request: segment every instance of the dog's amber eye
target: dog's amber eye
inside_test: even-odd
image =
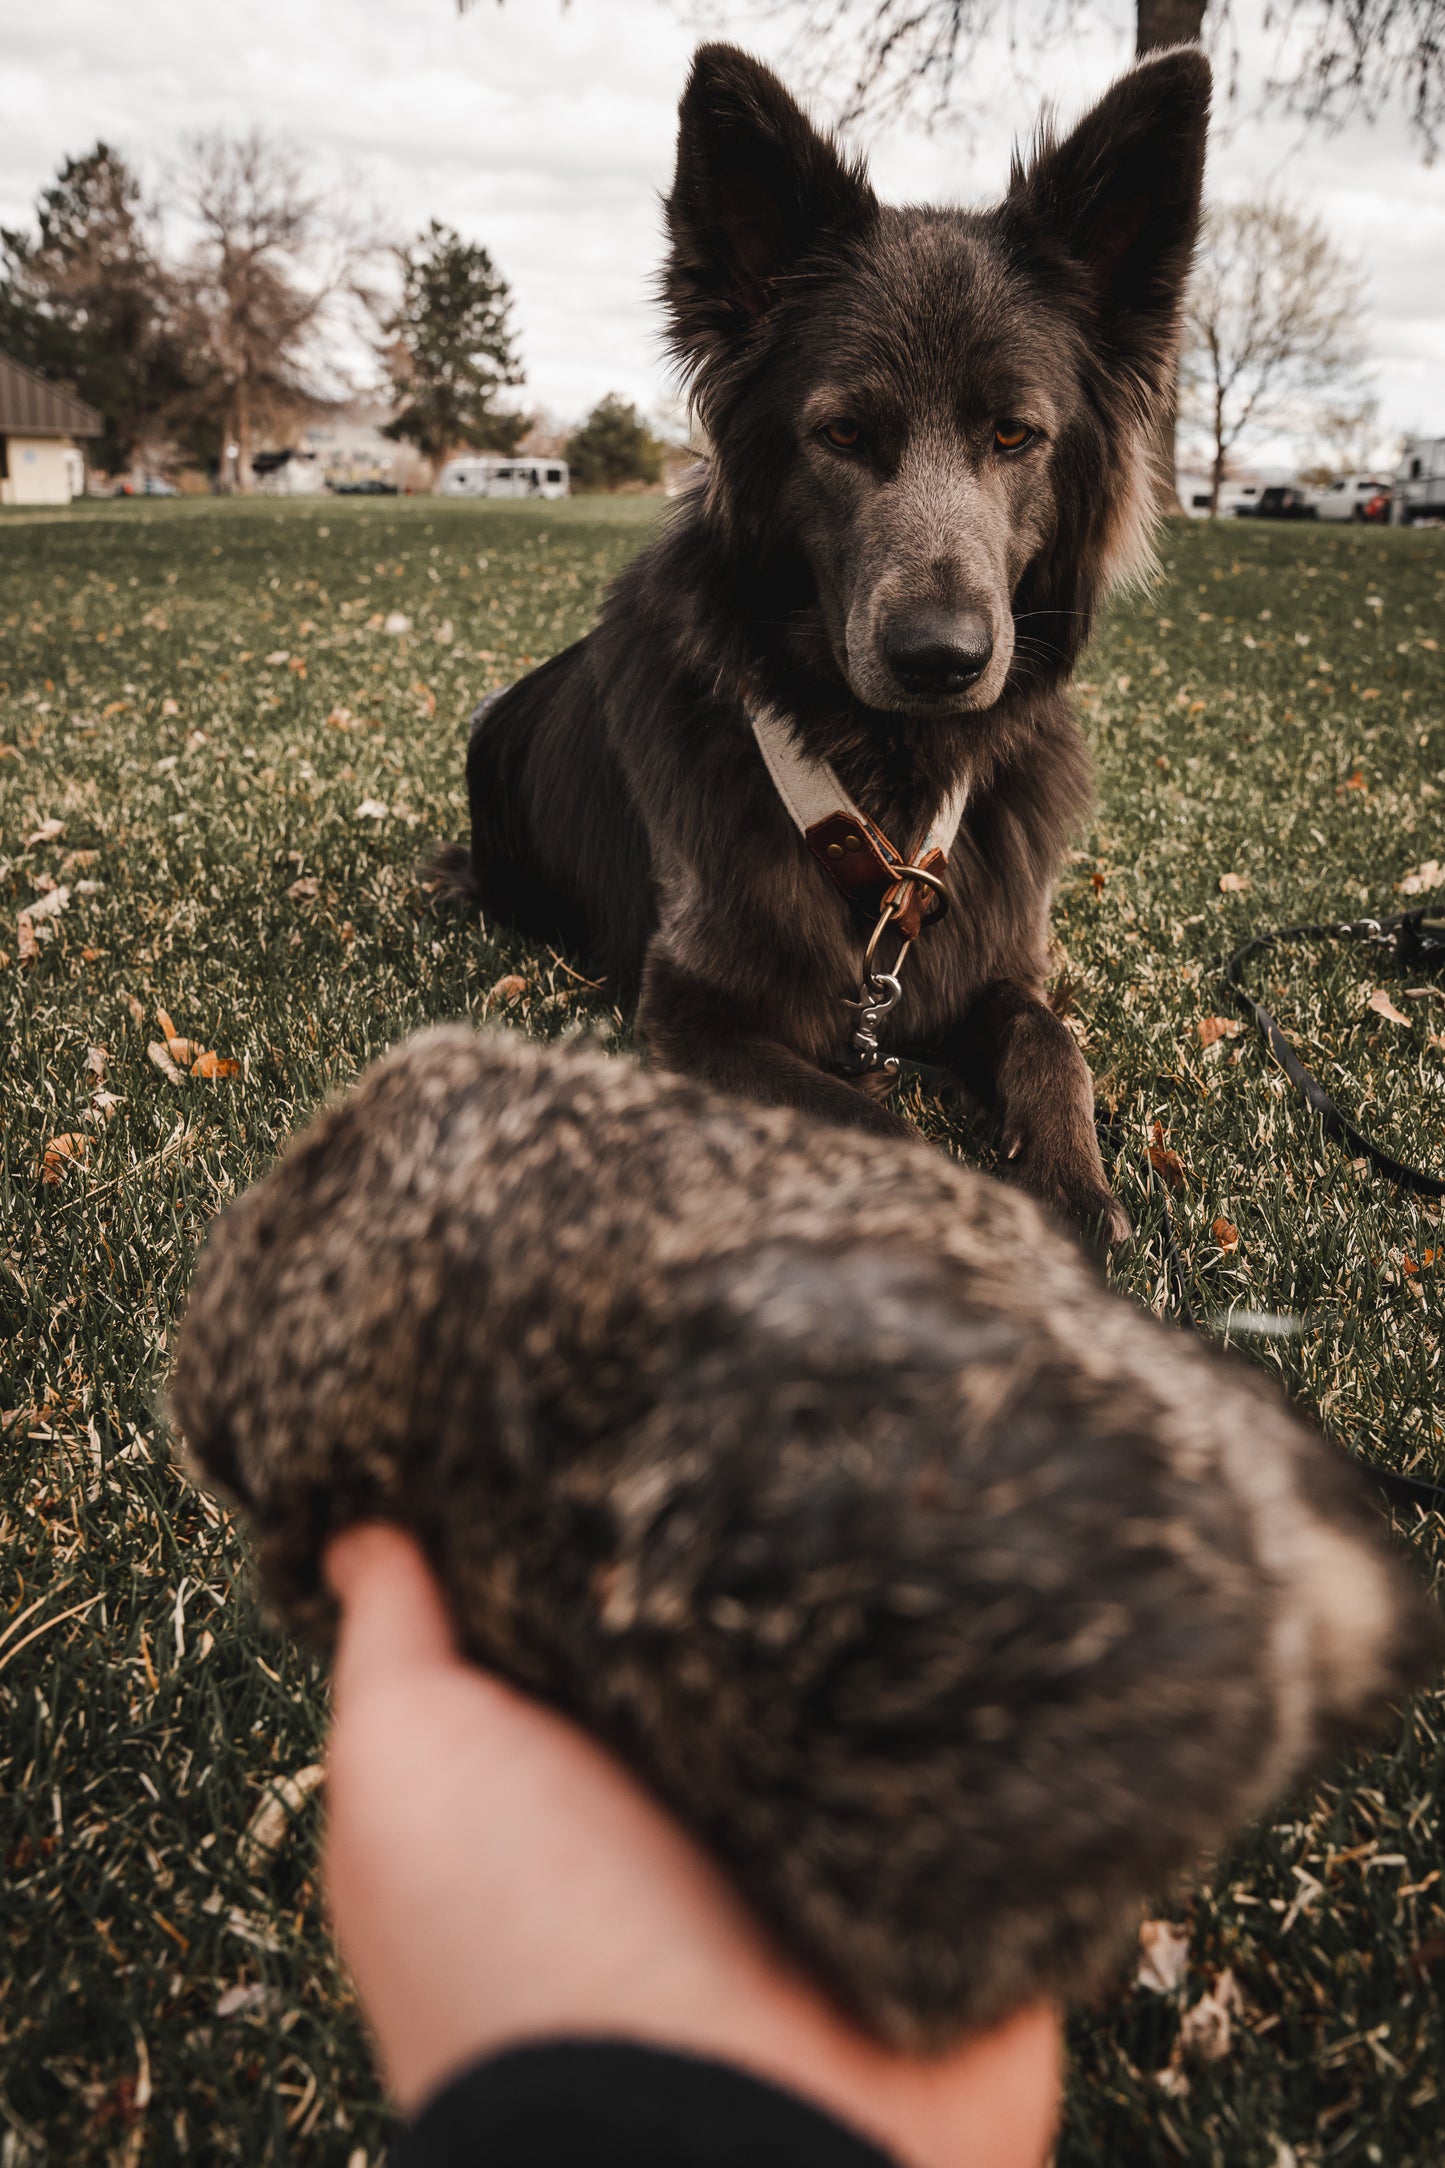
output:
[[[994,435],[995,447],[1001,451],[1014,452],[1021,450],[1034,439],[1036,432],[1028,426],[1008,418],[996,424]]]
[[[846,417],[826,424],[819,433],[825,443],[836,450],[853,451],[860,446],[862,434],[859,425]]]

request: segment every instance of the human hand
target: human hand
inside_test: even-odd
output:
[[[499,2049],[549,2038],[619,2038],[714,2058],[790,2088],[882,2146],[910,2168],[1038,2168],[1048,2151],[1060,2097],[1058,2016],[1036,2005],[937,2060],[891,2053],[853,2027],[779,1954],[708,1856],[604,1749],[571,1724],[460,1658],[437,1584],[411,1538],[379,1524],[349,1531],[329,1547],[326,1575],[341,1607],[329,1765],[326,1875],[332,1916],[399,2106],[412,2114],[453,2074]]]

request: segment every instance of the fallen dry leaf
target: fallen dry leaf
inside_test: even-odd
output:
[[[1231,872],[1220,875],[1218,882],[1218,888],[1221,893],[1229,894],[1249,892],[1253,884],[1249,876]]]
[[[106,1077],[109,1051],[106,1047],[99,1045],[92,1045],[87,1048],[85,1067],[87,1072],[103,1083]]]
[[[1389,1020],[1404,1024],[1409,1022],[1409,1018],[1394,1004],[1386,990],[1377,988],[1369,994],[1367,1001],[1368,1009]]]
[[[381,801],[368,797],[356,809],[356,818],[382,820],[389,817],[389,807]]]
[[[244,1874],[253,1875],[263,1867],[279,1847],[294,1816],[325,1779],[324,1765],[308,1765],[292,1775],[268,1781],[266,1797],[253,1815],[237,1846],[237,1860]]]
[[[90,1140],[82,1133],[67,1133],[51,1139],[44,1151],[41,1179],[45,1185],[58,1185],[64,1178],[67,1164],[83,1159],[88,1152]]]
[[[1190,1945],[1187,1930],[1173,1922],[1160,1919],[1145,1919],[1139,1929],[1139,1958],[1135,1976],[1136,1984],[1156,1994],[1171,1994],[1183,1984],[1189,1967]]]
[[[117,1095],[104,1088],[97,1088],[91,1095],[91,1118],[107,1122],[113,1118],[115,1111],[124,1101],[123,1095]]]
[[[301,877],[291,883],[286,892],[288,899],[297,902],[315,900],[319,891],[319,880],[315,877]]]
[[[399,637],[409,632],[412,628],[412,619],[402,611],[392,611],[386,615],[381,628],[388,635]]]
[[[160,1041],[153,1041],[148,1044],[147,1050],[149,1058],[168,1082],[178,1086],[184,1085],[186,1080],[185,1073],[175,1064],[165,1043]]]
[[[1367,787],[1366,780],[1362,771],[1356,769],[1341,785],[1337,786],[1337,791],[1364,791]]]
[[[179,704],[174,698],[168,697],[162,700],[161,713],[163,718],[169,718],[177,716],[180,712]]]
[[[509,974],[499,979],[490,990],[489,999],[501,999],[511,1006],[527,991],[527,981],[519,975]]]
[[[200,1048],[193,1048],[190,1041],[180,1035],[167,1011],[159,1006],[156,1011],[156,1017],[163,1034],[167,1050],[172,1060],[187,1068]]]
[[[1232,1972],[1226,1969],[1219,1976],[1213,1988],[1185,2012],[1177,2039],[1180,2053],[1207,2062],[1220,2061],[1231,2048],[1234,2022],[1243,2016],[1243,1999]]]
[[[1179,1155],[1165,1145],[1162,1123],[1157,1121],[1153,1124],[1152,1139],[1148,1149],[1148,1155],[1151,1166],[1171,1188],[1177,1190],[1183,1187],[1186,1179],[1184,1167]]]
[[[1423,893],[1445,885],[1445,865],[1434,858],[1424,862],[1418,867],[1407,870],[1396,885],[1397,891],[1404,894],[1414,894]]]
[[[1212,1233],[1216,1243],[1224,1254],[1231,1254],[1238,1250],[1239,1232],[1236,1226],[1223,1217],[1217,1217],[1212,1224]]]
[[[65,833],[65,823],[55,818],[51,818],[43,821],[36,830],[25,839],[26,849],[58,840]]]
[[[422,681],[418,680],[410,684],[409,691],[417,697],[420,703],[417,712],[419,718],[430,720],[435,716],[437,704],[435,693]]]
[[[62,884],[54,886],[27,906],[24,914],[36,925],[53,920],[68,907],[71,893],[69,887]]]
[[[18,955],[17,959],[20,965],[27,965],[37,961],[39,954],[39,946],[30,913],[22,911],[19,915],[17,923]]]
[[[191,1075],[209,1079],[231,1077],[240,1073],[241,1064],[237,1059],[221,1057],[211,1049],[196,1055],[191,1066]]]
[[[139,998],[132,994],[126,994],[124,998],[133,1022],[138,1025],[144,1023],[145,1009]]]
[[[1206,1048],[1225,1038],[1233,1039],[1241,1033],[1244,1025],[1237,1019],[1215,1015],[1200,1019],[1197,1026],[1201,1045]]]
[[[1427,1035],[1426,1044],[1438,1051],[1445,1052],[1445,1034],[1432,1034]]]

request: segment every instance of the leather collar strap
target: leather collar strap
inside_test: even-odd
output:
[[[812,854],[848,901],[879,911],[891,904],[896,925],[908,941],[916,938],[924,922],[940,914],[940,899],[921,883],[898,878],[911,862],[927,873],[941,874],[960,826],[969,793],[966,779],[948,794],[934,818],[914,860],[907,860],[853,800],[830,764],[802,753],[787,718],[764,706],[751,713],[750,720],[761,753],[778,794]]]

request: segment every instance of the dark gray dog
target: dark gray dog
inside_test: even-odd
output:
[[[889,207],[760,62],[715,44],[700,48],[682,101],[663,284],[673,348],[710,436],[709,474],[612,589],[596,630],[477,712],[467,760],[472,839],[433,868],[492,918],[573,947],[639,996],[638,1026],[659,1061],[731,1091],[896,1136],[906,1125],[874,1094],[900,1055],[935,1064],[995,1111],[1017,1181],[1069,1220],[1121,1240],[1129,1222],[1105,1184],[1084,1057],[1044,997],[1051,895],[1065,844],[1087,805],[1087,763],[1067,686],[1097,606],[1115,579],[1147,559],[1159,425],[1172,393],[1179,313],[1198,223],[1211,74],[1198,46],[1155,55],[1132,70],[1062,139],[1045,130],[991,211]],[[890,979],[900,933],[918,936],[891,998],[857,1035],[865,949],[884,906],[900,906],[878,953]],[[897,886],[897,858],[921,860],[933,881]]]
[[[887,2041],[933,2047],[1038,1995],[1073,1996],[1099,1980],[1147,1895],[1274,1800],[1330,1744],[1367,1721],[1435,1649],[1434,1617],[1382,1541],[1358,1477],[1259,1380],[1113,1299],[1031,1202],[915,1144],[836,1129],[598,1055],[450,1028],[418,1039],[382,1063],[218,1223],[199,1267],[179,1345],[173,1408],[196,1461],[253,1515],[266,1587],[293,1623],[325,1626],[318,1561],[327,1538],[360,1518],[385,1515],[415,1531],[439,1573],[468,1652],[590,1725],[710,1844],[779,1934],[856,2015]]]

